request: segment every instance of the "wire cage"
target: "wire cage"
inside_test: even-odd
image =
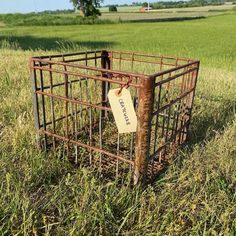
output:
[[[62,149],[70,159],[79,164],[96,166],[100,171],[119,177],[125,173],[133,173],[134,184],[152,181],[175,153],[178,147],[187,141],[199,66],[199,61],[185,58],[149,55],[138,53],[110,50],[101,50],[58,55],[32,57],[30,63],[33,91],[35,123],[37,134],[37,144],[47,151],[50,147]],[[119,134],[115,123],[107,96],[109,90],[128,85],[130,91],[138,122],[136,132],[132,133]]]

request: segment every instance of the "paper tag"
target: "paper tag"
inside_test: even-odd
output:
[[[136,132],[137,124],[137,117],[134,108],[130,92],[125,88],[124,87],[119,95],[118,93],[120,89],[113,89],[109,91],[108,96],[108,97],[114,117],[118,130],[119,133],[123,133]]]

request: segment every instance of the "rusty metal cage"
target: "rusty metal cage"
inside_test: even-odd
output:
[[[187,141],[199,66],[199,61],[185,58],[149,55],[137,53],[110,50],[101,50],[57,55],[33,57],[30,61],[30,65],[32,76],[35,122],[37,133],[37,141],[40,147],[47,149],[51,147],[63,149],[67,156],[76,163],[96,166],[101,171],[105,171],[116,176],[126,173],[133,173],[134,183],[150,181],[154,179],[162,168],[175,153],[178,147]],[[138,120],[136,133],[119,134],[113,117],[107,96],[109,90],[127,85],[128,82]]]

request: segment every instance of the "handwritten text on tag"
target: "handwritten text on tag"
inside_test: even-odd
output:
[[[123,133],[136,132],[137,122],[137,117],[134,108],[130,92],[125,88],[123,88],[119,95],[119,93],[118,93],[120,89],[113,89],[109,91],[108,96],[108,97],[114,117],[118,130],[119,133]]]

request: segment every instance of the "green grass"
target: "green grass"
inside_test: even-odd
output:
[[[236,14],[227,14],[200,20],[181,22],[116,24],[112,25],[25,27],[0,27],[0,179],[0,235],[197,235],[236,235],[236,118],[235,114],[236,104],[236,54],[236,27]],[[116,181],[108,182],[101,179],[96,171],[87,169],[76,169],[59,153],[42,153],[36,148],[31,95],[31,83],[29,77],[28,62],[29,56],[57,52],[90,49],[104,47],[149,53],[193,57],[201,60],[201,68],[196,95],[191,134],[192,140],[189,147],[181,151],[168,168],[158,179],[155,184],[144,189],[132,189],[126,185],[119,187]]]
[[[77,25],[86,24],[84,25],[91,24],[99,24],[112,23],[111,20],[107,19],[99,19],[95,17],[89,16],[91,17],[81,17],[79,14],[75,13],[63,13],[59,14],[39,13],[34,13],[22,14],[18,13],[16,14],[0,14],[0,21],[3,23],[8,26],[38,26],[59,25]]]
[[[188,20],[222,14],[222,13],[234,11],[234,5],[222,5],[220,6],[194,7],[195,8],[178,8],[155,10],[148,12],[143,13],[139,12],[139,7],[118,7],[118,12],[112,13],[108,12],[107,8],[101,8],[102,15],[99,17],[88,17],[84,18],[80,16],[78,12],[44,13],[32,13],[22,14],[18,13],[14,14],[0,14],[0,27],[5,26],[41,26],[76,25],[107,24],[123,22],[131,21],[129,22],[162,21],[175,21]]]

